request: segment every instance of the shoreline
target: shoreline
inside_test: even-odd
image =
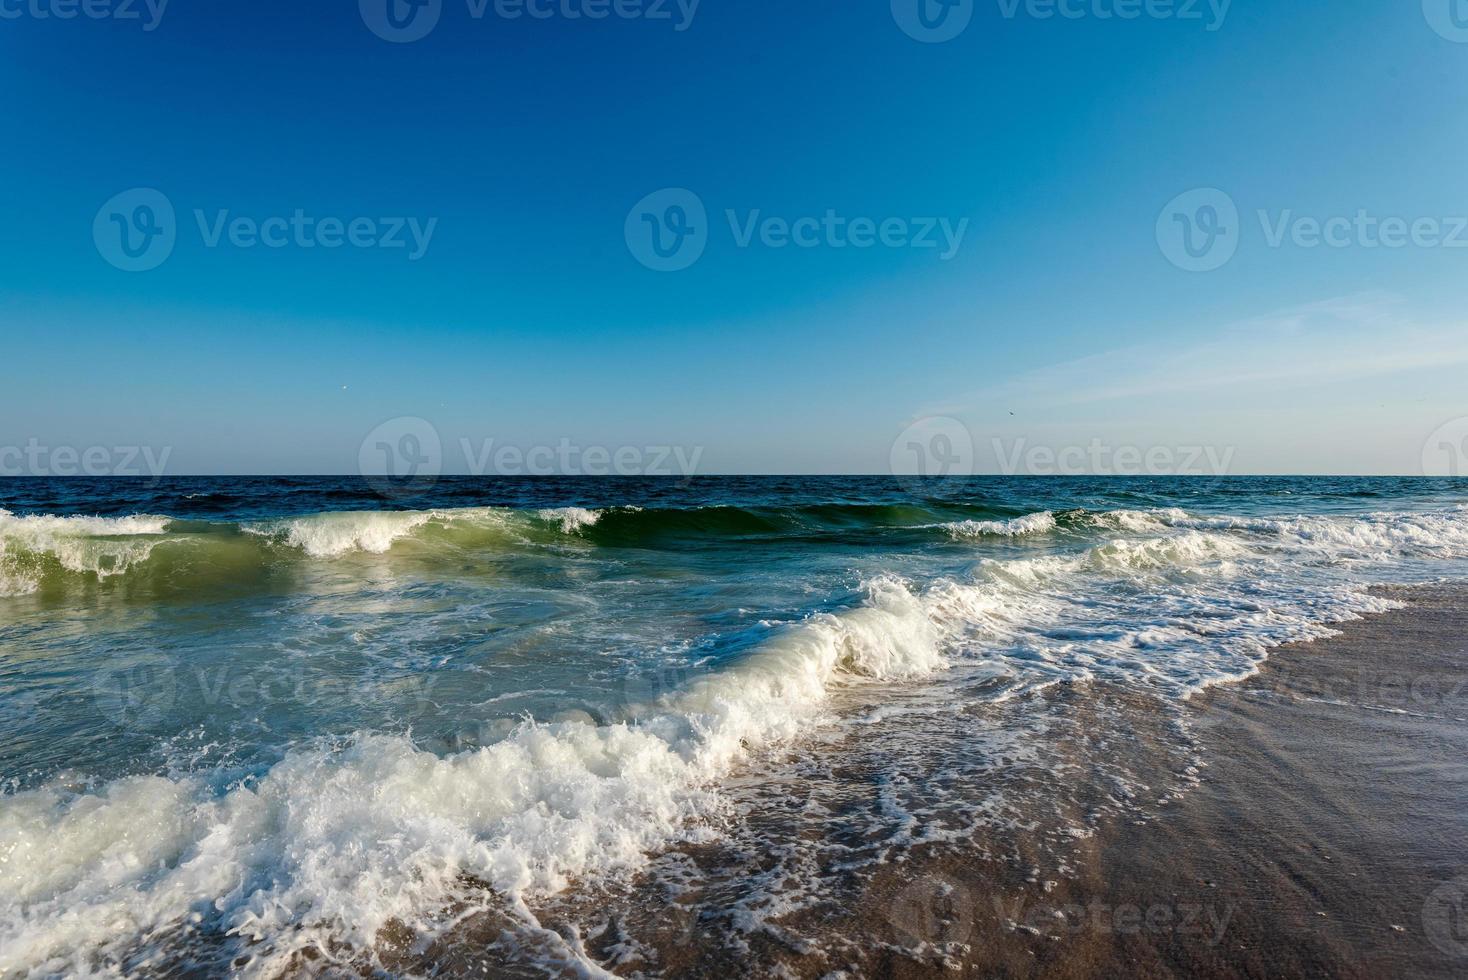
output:
[[[817,727],[796,747],[754,756],[725,786],[725,808],[711,815],[723,833],[698,834],[653,856],[647,868],[514,906],[495,899],[487,881],[463,880],[487,902],[468,901],[439,913],[447,929],[424,944],[406,923],[392,921],[378,933],[374,954],[389,973],[444,975],[852,979],[864,978],[1015,977],[1461,976],[1468,967],[1468,615],[1468,583],[1376,588],[1404,606],[1337,625],[1335,637],[1275,646],[1251,677],[1202,689],[1186,702],[1096,680],[1056,684],[1019,699],[974,697],[989,681],[980,674],[950,688],[948,708],[906,711],[904,683],[839,685],[833,715],[860,723]],[[311,972],[322,951],[302,952],[285,973]],[[181,952],[213,941],[185,933],[171,937]]]
[[[986,869],[936,858],[910,917],[941,941],[967,931],[966,950],[943,965],[924,966],[894,955],[864,972],[872,976],[1011,976],[1015,977],[1168,976],[1461,976],[1468,967],[1468,603],[1468,583],[1379,589],[1407,606],[1337,626],[1338,636],[1275,647],[1256,675],[1237,684],[1213,686],[1189,701],[1184,718],[1201,743],[1204,762],[1196,785],[1154,819],[1112,823],[1093,839],[1080,874],[1049,891],[1005,882]],[[967,924],[948,887],[972,898]]]
[[[1040,813],[1025,827],[993,833],[959,848],[920,844],[848,881],[839,902],[816,903],[741,936],[736,949],[704,929],[699,913],[657,901],[650,887],[594,928],[589,908],[546,908],[540,920],[621,976],[869,978],[1004,977],[1462,976],[1468,962],[1468,583],[1378,589],[1406,606],[1337,626],[1338,636],[1274,647],[1256,675],[1234,684],[1209,687],[1174,712],[1119,689],[1057,692],[1051,703],[1072,718],[1076,777],[1054,813]],[[1142,790],[1126,809],[1112,808],[1108,779],[1120,771]],[[686,848],[675,853],[691,867],[723,868],[728,857]],[[1192,758],[1180,758],[1161,733],[1184,731],[1197,748]],[[1056,849],[1057,828],[1078,822],[1092,827]]]

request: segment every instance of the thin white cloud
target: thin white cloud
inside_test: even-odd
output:
[[[1177,347],[1162,341],[1055,363],[996,383],[920,414],[959,415],[983,405],[1049,408],[1180,393],[1197,393],[1287,384],[1298,387],[1468,363],[1468,325],[1423,325],[1406,316],[1393,298],[1370,294],[1316,303],[1232,324],[1205,340]]]

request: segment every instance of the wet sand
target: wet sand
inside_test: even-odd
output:
[[[1152,820],[1105,828],[1091,840],[1081,874],[1048,890],[1013,884],[1013,871],[937,858],[915,878],[892,876],[906,932],[960,944],[945,967],[892,953],[860,968],[867,976],[999,976],[1032,977],[1210,976],[1462,977],[1468,972],[1468,587],[1433,586],[1389,591],[1408,607],[1343,626],[1340,637],[1278,648],[1256,678],[1196,696],[1186,714],[1207,761],[1198,785]],[[883,899],[878,883],[870,900]]]
[[[1468,975],[1468,585],[1390,590],[1407,607],[1342,626],[1339,637],[1277,648],[1255,678],[1207,690],[1179,709],[1101,685],[1062,686],[1014,710],[1065,720],[1043,739],[1071,756],[1015,777],[1008,761],[961,790],[982,794],[991,782],[1024,799],[1024,781],[1055,808],[1035,807],[1017,824],[963,841],[896,849],[848,876],[840,872],[841,832],[849,816],[880,806],[881,789],[862,765],[859,743],[826,754],[846,761],[818,787],[773,781],[769,771],[750,774],[751,783],[790,806],[756,806],[741,838],[700,847],[684,845],[659,859],[684,877],[675,891],[650,874],[619,894],[583,894],[536,909],[547,936],[562,936],[618,976],[852,978],[991,977],[1455,977]],[[405,956],[401,967],[450,975],[544,976],[545,949],[509,935],[505,918],[476,915],[449,941]],[[774,882],[797,881],[816,868],[825,893],[758,928],[740,928],[739,919]],[[1021,723],[986,711],[975,730]],[[815,801],[831,818],[824,828],[808,819]]]

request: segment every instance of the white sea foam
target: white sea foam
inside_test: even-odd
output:
[[[1468,555],[1468,508],[1460,507],[1446,511],[1419,513],[1373,513],[1358,517],[1302,516],[1286,518],[1245,518],[1200,516],[1168,511],[1161,519],[1170,526],[1249,532],[1276,537],[1287,544],[1303,550],[1333,553],[1344,557],[1367,558],[1384,558],[1393,556],[1450,558]]]
[[[562,507],[564,508],[542,509],[538,516],[543,520],[558,523],[563,533],[572,534],[598,523],[602,516],[602,512],[579,507]]]
[[[1221,534],[1192,531],[1164,537],[1137,539],[1117,539],[1095,547],[1086,553],[1092,566],[1102,570],[1118,568],[1145,571],[1172,569],[1183,571],[1202,570],[1212,574],[1220,571],[1220,562],[1241,557],[1251,553],[1245,544]]]
[[[120,574],[147,559],[155,547],[162,541],[170,519],[166,517],[143,515],[115,517],[34,515],[19,516],[0,508],[0,595],[18,595],[34,591],[39,585],[37,559],[50,558],[69,572],[95,575],[99,580]]]
[[[218,915],[237,943],[230,954],[254,957],[243,972],[268,976],[302,948],[342,941],[368,951],[379,929],[397,916],[411,922],[463,893],[462,875],[474,875],[505,896],[560,890],[570,879],[638,865],[649,851],[690,835],[707,834],[697,819],[715,804],[710,789],[750,748],[791,738],[818,712],[832,682],[920,677],[943,668],[942,625],[932,618],[932,606],[894,578],[870,582],[867,601],[855,609],[782,628],[741,664],[670,697],[637,724],[596,727],[586,724],[524,725],[503,742],[445,759],[418,749],[404,736],[360,735],[346,748],[296,748],[256,783],[216,794],[203,779],[131,778],[85,794],[54,786],[10,795],[0,804],[0,973],[93,972],[136,937],[188,924],[193,914]]]
[[[18,516],[7,510],[0,508],[0,536],[22,540],[48,541],[92,537],[127,537],[163,534],[172,518],[150,515],[132,515],[120,517],[40,515]]]
[[[360,512],[326,513],[247,525],[243,528],[246,532],[276,539],[291,547],[298,548],[311,557],[335,557],[353,552],[386,553],[399,540],[435,519],[433,512],[400,512],[374,511]]]
[[[511,519],[511,512],[489,508],[464,508],[423,511],[385,511],[329,512],[247,524],[241,530],[300,550],[312,558],[332,558],[354,553],[385,554],[398,542],[413,537],[419,530],[431,525],[446,527],[507,528]]]
[[[943,525],[953,537],[960,539],[977,538],[987,536],[1015,537],[1049,532],[1055,529],[1056,521],[1053,513],[1046,511],[1007,520],[993,521],[979,521],[969,520]]]
[[[4,538],[0,536],[0,598],[27,595],[36,591],[40,585],[39,575],[34,571],[18,567],[24,559],[18,557],[8,558],[9,545]]]
[[[1468,556],[1468,504],[1431,512],[1378,512],[1361,515],[1303,515],[1284,517],[1257,517],[1193,514],[1177,508],[1114,511],[1088,515],[1088,522],[1099,528],[1135,533],[1155,533],[1175,529],[1228,532],[1271,538],[1297,549],[1357,558],[1424,557],[1451,558]]]
[[[1211,683],[1249,675],[1273,643],[1324,635],[1331,623],[1393,605],[1351,583],[1302,580],[1301,563],[1342,555],[1468,555],[1468,510],[1430,514],[1264,520],[1192,516],[1182,511],[1115,512],[1090,519],[1107,534],[1082,549],[1032,558],[981,561],[967,580],[940,579],[920,588],[892,575],[873,576],[856,606],[776,628],[741,661],[634,710],[632,725],[523,724],[501,742],[446,758],[424,751],[403,736],[363,733],[344,746],[299,746],[256,781],[220,789],[208,778],[131,777],[82,793],[59,784],[0,797],[0,974],[96,973],[139,938],[216,919],[233,938],[212,969],[243,954],[246,974],[271,975],[301,949],[370,951],[381,927],[398,918],[427,938],[437,927],[431,914],[458,900],[474,901],[467,874],[512,900],[557,891],[570,881],[641,866],[660,847],[711,835],[720,781],[754,749],[784,744],[824,719],[836,688],[932,680],[957,661],[979,666],[1012,697],[1014,691],[1098,678],[1181,697]],[[384,551],[429,523],[477,520],[455,512],[303,517],[254,529],[314,556]],[[164,530],[149,517],[134,525],[142,537]]]
[[[1372,594],[1359,584],[1328,579],[1301,581],[1308,558],[1227,533],[1166,526],[1157,515],[1127,512],[1100,516],[1105,526],[1125,525],[1152,531],[1147,536],[1109,538],[1075,553],[981,562],[975,573],[1028,618],[1042,611],[1050,627],[1035,623],[986,652],[1022,678],[1035,675],[1078,680],[1101,678],[1127,686],[1140,685],[1167,696],[1186,697],[1210,685],[1252,676],[1273,645],[1328,636],[1334,624],[1398,606],[1393,600]],[[1185,516],[1178,512],[1165,516],[1180,524]]]
[[[968,637],[980,644],[1010,635],[1045,606],[1000,579],[937,582],[921,593],[892,575],[866,582],[863,604],[777,629],[744,661],[644,707],[637,725],[524,725],[502,743],[441,759],[399,736],[361,735],[345,748],[297,748],[256,783],[218,794],[203,780],[136,776],[81,795],[57,786],[15,794],[0,807],[0,970],[41,973],[94,971],[136,937],[185,926],[194,914],[217,915],[236,942],[228,954],[253,957],[242,972],[270,976],[302,948],[338,943],[369,951],[379,930],[396,917],[431,932],[424,915],[464,895],[462,875],[484,879],[503,897],[555,892],[572,879],[640,865],[648,853],[675,841],[709,834],[699,819],[716,809],[716,785],[749,751],[794,739],[820,716],[831,686],[922,679],[943,671]]]

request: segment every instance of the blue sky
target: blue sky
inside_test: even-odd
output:
[[[128,5],[139,17],[57,17],[67,0],[0,0],[0,123],[10,138],[0,159],[0,200],[11,232],[0,238],[0,323],[9,369],[0,392],[0,445],[169,447],[171,472],[351,472],[373,427],[401,415],[425,419],[443,439],[446,470],[464,470],[460,444],[699,447],[706,472],[885,472],[901,432],[930,415],[955,420],[972,436],[974,469],[993,470],[995,440],[1046,446],[1230,447],[1233,472],[1417,472],[1429,433],[1467,413],[1467,235],[1453,219],[1468,214],[1468,35],[1427,2],[1161,2],[1133,20],[1116,17],[1117,0],[1067,0],[1072,17],[1044,17],[1045,4],[967,0],[968,27],[947,42],[923,43],[902,30],[906,3],[750,0],[659,5],[668,16],[583,16],[598,0],[560,0],[533,18],[442,0],[434,28],[418,41],[393,44],[370,31],[374,2],[193,2]],[[705,213],[696,262],[660,272],[639,262],[637,203],[668,187],[690,191]],[[174,211],[172,252],[148,271],[118,269],[106,230],[133,220],[136,187],[156,190]],[[1214,199],[1235,206],[1210,272],[1179,268],[1168,203],[1197,188],[1226,197],[1184,198],[1187,221]],[[312,229],[359,220],[361,247],[287,235],[276,248],[250,241],[299,213]],[[891,233],[864,248],[844,237],[861,218]],[[1379,243],[1382,220],[1413,229],[1399,248]],[[806,229],[811,247],[788,244],[771,217]],[[1337,246],[1315,243],[1309,220],[1334,223]]]

